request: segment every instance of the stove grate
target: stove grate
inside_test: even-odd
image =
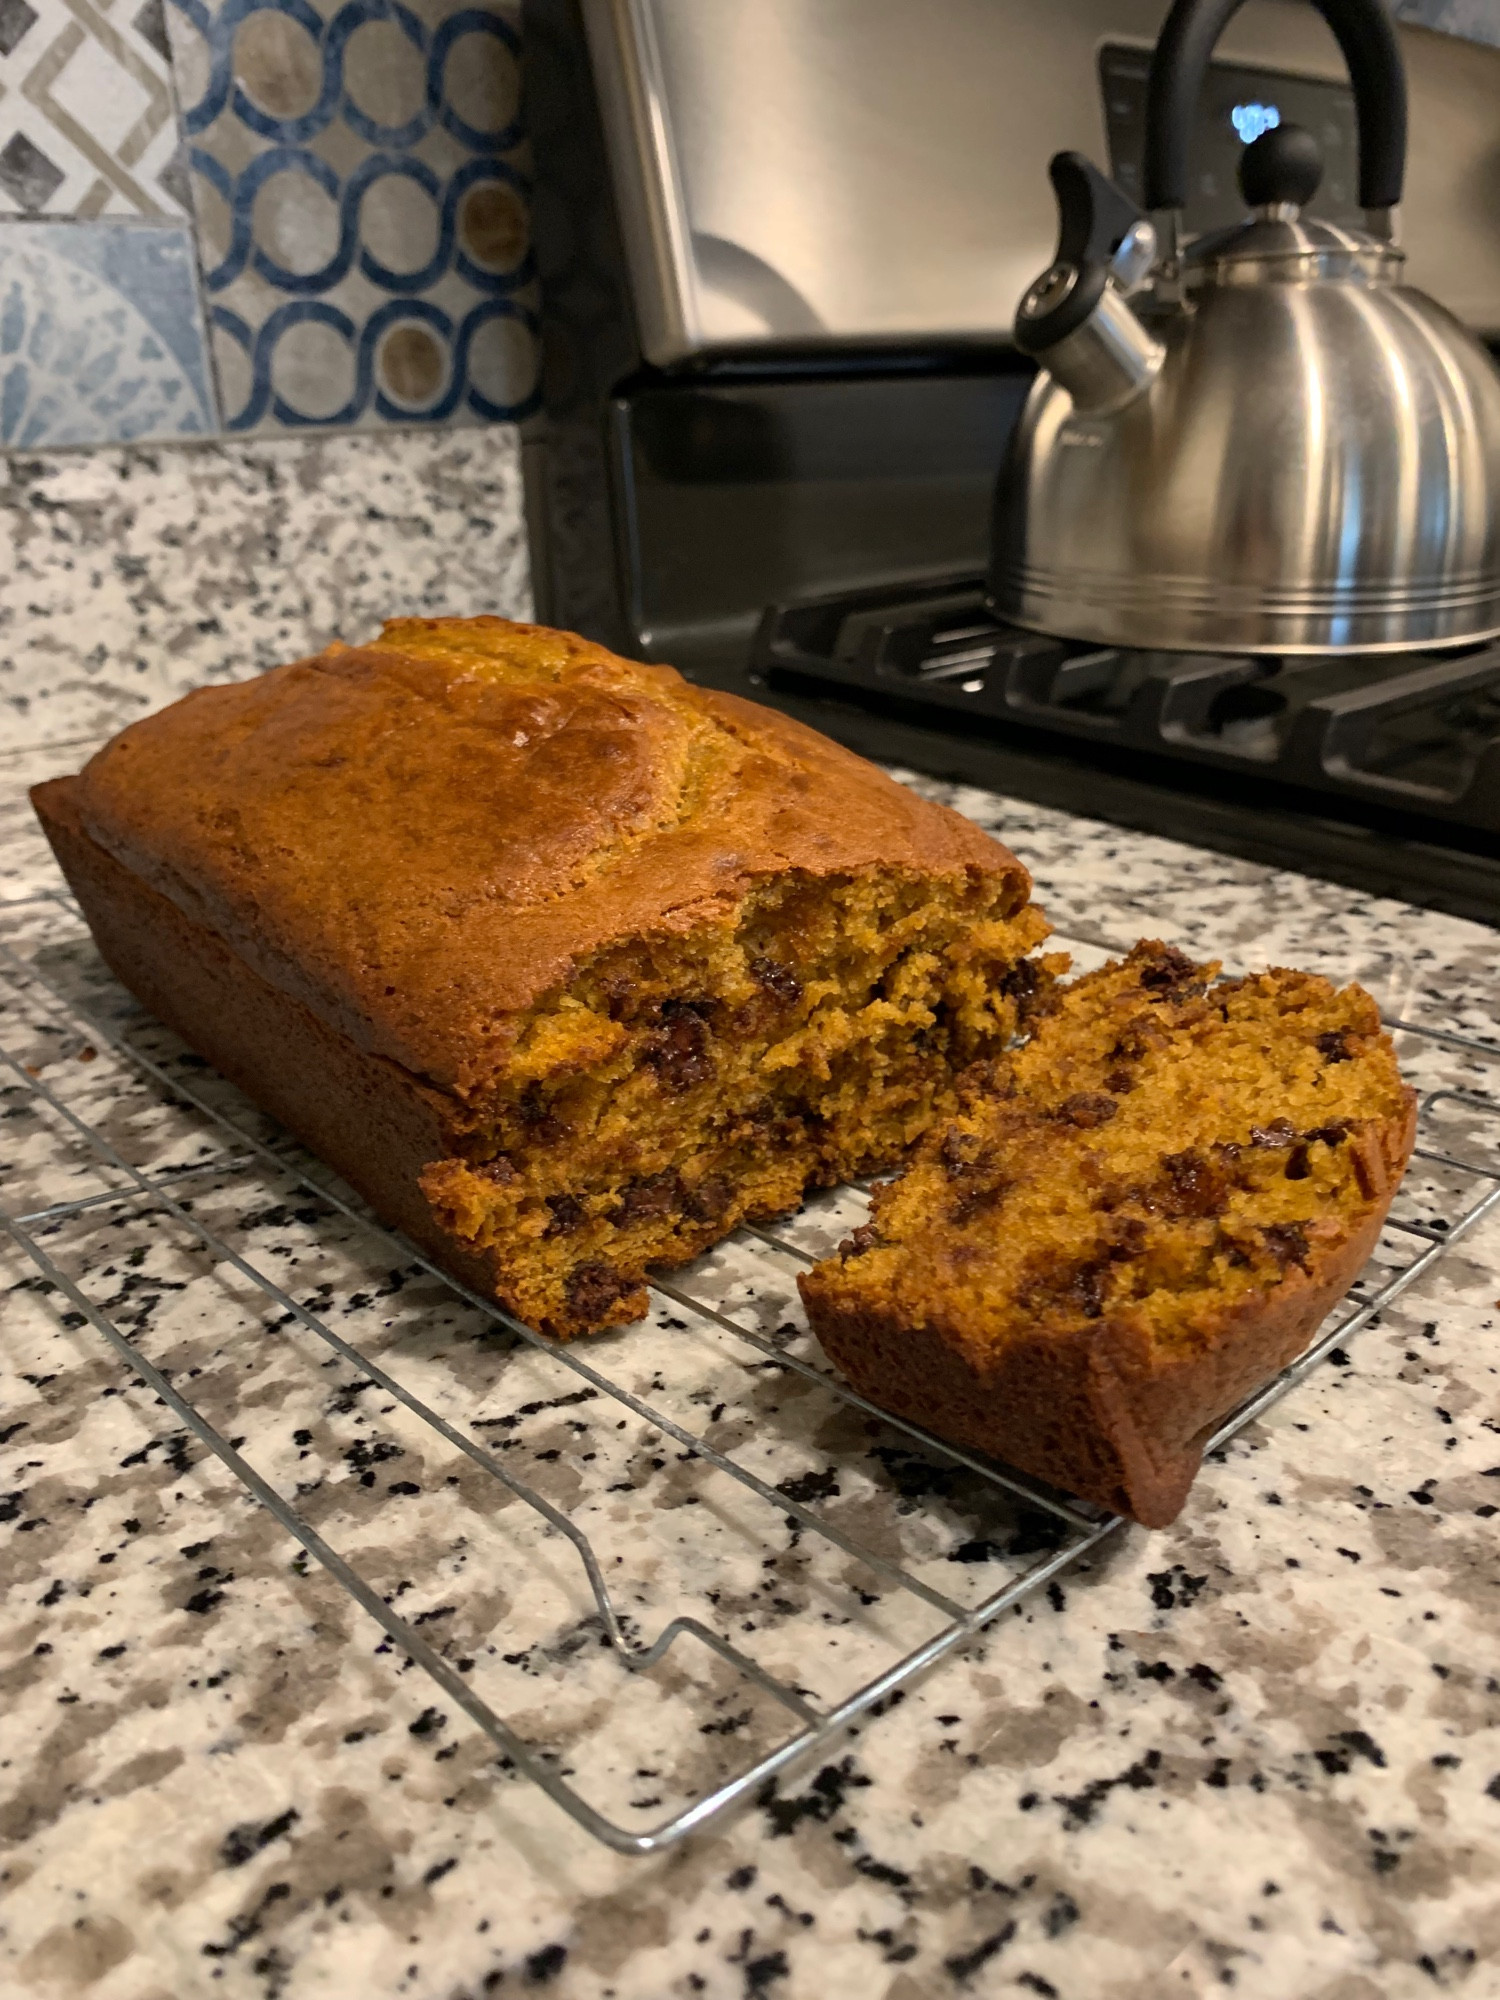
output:
[[[935,726],[1013,737],[1060,736],[1126,755],[1150,756],[1277,782],[1389,814],[1416,815],[1493,835],[1500,832],[1500,643],[1427,653],[1271,657],[1159,652],[1054,639],[1003,624],[988,612],[980,580],[949,578],[941,583],[873,591],[773,608],[764,618],[755,648],[755,670],[769,682],[893,708]]]

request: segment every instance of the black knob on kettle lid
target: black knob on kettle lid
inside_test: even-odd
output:
[[[1282,123],[1268,129],[1246,147],[1239,162],[1238,175],[1243,198],[1251,209],[1282,203],[1304,208],[1313,198],[1322,179],[1323,164],[1320,149],[1311,131],[1292,123]]]

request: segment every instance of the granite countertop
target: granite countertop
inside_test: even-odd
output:
[[[972,1993],[1125,2000],[1231,1992],[1274,2000],[1379,2000],[1494,1989],[1500,1950],[1500,1514],[1500,1214],[1207,1467],[1174,1529],[1124,1531],[749,1809],[655,1858],[615,1856],[497,1762],[494,1749],[231,1481],[18,1251],[0,1251],[0,1591],[0,1988],[21,1995],[137,2000],[329,1994],[455,2000],[537,1991],[621,2000],[863,1993],[885,2000]],[[210,672],[244,672],[395,608],[524,609],[514,451],[465,439],[363,440],[31,461],[10,476],[21,534],[0,592],[13,701],[29,743],[0,760],[0,938],[111,1022],[134,1018],[78,944],[36,941],[59,916],[25,900],[58,880],[23,800],[27,782],[77,765],[87,739]],[[609,1653],[528,1642],[570,1587],[549,1540],[385,1422],[332,1356],[310,1409],[277,1357],[286,1319],[266,1319],[235,1272],[147,1229],[16,1077],[3,1098],[20,1200],[101,1197],[52,1241],[58,1262],[156,1358],[199,1356],[201,1397],[315,1519],[331,1521],[462,1670],[506,1676],[522,1732],[612,1751],[648,1789],[710,1767],[741,1711],[687,1712],[685,1678],[625,1700]],[[416,1273],[362,1251],[351,1226],[294,1182],[295,1149],[239,1111],[287,1165],[201,1176],[192,1203],[353,1342],[452,1390],[508,1462],[606,1546],[614,1518],[647,1627],[659,1626],[690,1475],[650,1431],[602,1437],[586,1397],[546,1390],[548,1359],[486,1341]],[[1158,933],[1242,965],[1279,959],[1365,980],[1403,1017],[1493,1035],[1500,979],[1491,931],[969,790],[931,787],[1006,836],[1060,928],[1111,939]],[[6,991],[5,1041],[58,1097],[103,1120],[121,1154],[189,1174],[210,1146],[196,1114],[129,1094],[113,1050],[41,1032],[38,996]],[[828,1601],[787,1529],[751,1556],[721,1507],[722,1589],[792,1646]],[[796,1491],[875,1514],[852,1434],[798,1434],[798,1407],[743,1367],[747,1438],[823,1453]],[[666,1322],[589,1350],[692,1405],[722,1365]],[[243,577],[271,558],[255,522],[270,513],[298,574],[260,598]],[[1500,1097],[1500,1064],[1453,1055],[1466,1087]],[[958,1504],[937,1492],[896,1524],[915,1534]],[[411,529],[440,510],[473,536]],[[216,1086],[141,1034],[201,1094]]]

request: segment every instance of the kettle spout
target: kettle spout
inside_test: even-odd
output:
[[[1014,333],[1017,346],[1043,366],[1070,395],[1079,414],[1102,415],[1118,410],[1147,388],[1160,368],[1165,351],[1128,304],[1128,294],[1141,286],[1156,257],[1156,239],[1150,221],[1080,154],[1062,152],[1051,161],[1050,173],[1060,208],[1060,239],[1054,262],[1028,289],[1017,310]]]
[[[1119,410],[1150,385],[1161,365],[1165,349],[1148,331],[1124,297],[1107,282],[1092,310],[1069,331],[1045,347],[1030,349],[1036,359],[1071,396],[1076,410],[1080,415],[1104,415]],[[1059,275],[1055,266],[1026,294],[1019,317],[1025,315],[1032,298]]]

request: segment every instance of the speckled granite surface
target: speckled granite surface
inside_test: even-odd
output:
[[[527,616],[529,593],[517,435],[507,426],[477,430],[390,432],[378,437],[297,437],[0,458],[0,745],[102,736],[204,681],[242,676],[319,649],[334,635],[353,642],[371,635],[385,616],[490,610]]]
[[[1174,1530],[1122,1533],[768,1798],[659,1858],[616,1858],[496,1762],[494,1749],[232,1482],[19,1254],[3,1254],[0,1354],[0,1991],[121,2000],[292,1996],[764,1996],[1006,1994],[1121,2000],[1232,1992],[1265,2000],[1383,2000],[1500,1988],[1500,1221],[1487,1222],[1205,1473]],[[14,1075],[4,1091],[4,1208],[107,1197],[42,1235],[58,1268],[132,1333],[454,1664],[627,1822],[645,1824],[723,1771],[768,1725],[762,1702],[687,1648],[629,1682],[599,1641],[566,1546],[277,1310],[184,1223],[107,1199],[117,1180]],[[749,1505],[553,1361],[490,1337],[399,1254],[297,1184],[300,1155],[124,1005],[70,925],[19,900],[54,879],[20,789],[78,754],[45,748],[0,760],[0,933],[13,950],[273,1146],[286,1166],[193,1173],[224,1141],[190,1106],[162,1107],[104,1043],[83,1045],[29,988],[4,1021],[36,1077],[138,1165],[186,1173],[173,1199],[474,1434],[590,1534],[637,1636],[692,1608],[824,1699],[922,1628],[911,1607],[771,1509]],[[1245,963],[1277,957],[1364,976],[1407,1017],[1494,1033],[1500,974],[1490,931],[966,791],[956,802],[1006,832],[1059,922],[1111,937],[1158,931]],[[833,1520],[967,1604],[1047,1541],[1041,1530],[785,1376],[728,1333],[663,1312],[654,1324],[589,1345],[591,1358]],[[790,1319],[790,1275],[731,1245],[685,1279],[766,1332]],[[1420,1075],[1500,1098],[1500,1061],[1415,1049]],[[1481,1113],[1456,1110],[1445,1139],[1500,1166]],[[1432,1221],[1447,1194],[1424,1169],[1402,1196],[1407,1216]],[[815,1248],[840,1222],[810,1214],[798,1239]]]

